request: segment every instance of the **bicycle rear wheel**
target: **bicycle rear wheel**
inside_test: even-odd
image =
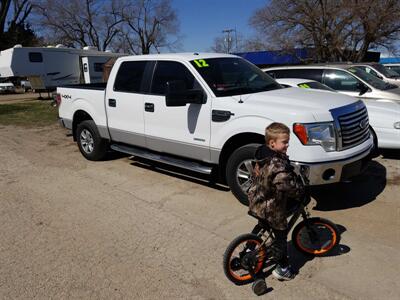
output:
[[[254,234],[246,234],[240,235],[229,244],[223,256],[223,267],[225,275],[231,281],[237,285],[241,285],[249,283],[253,281],[250,271],[256,274],[262,271],[266,256],[266,250],[264,246],[260,246],[263,242],[261,238]]]
[[[297,249],[301,252],[309,255],[316,256],[324,256],[329,254],[339,244],[340,240],[340,234],[336,225],[330,221],[322,218],[310,218],[306,221],[304,220],[297,225],[294,229],[292,233],[292,241]]]

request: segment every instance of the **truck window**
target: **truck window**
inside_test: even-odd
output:
[[[42,53],[38,52],[29,52],[29,61],[32,62],[43,62],[43,60]]]
[[[128,62],[123,62],[120,66],[115,80],[114,87],[114,91],[124,92],[139,93],[141,92],[141,85],[147,61],[130,61]]]
[[[158,61],[156,65],[156,69],[153,77],[151,91],[152,94],[161,95],[165,95],[165,91],[166,87],[168,81],[174,81],[179,80],[184,82],[186,89],[194,89],[195,81],[194,77],[188,69],[182,64],[177,62],[167,61]]]
[[[335,90],[344,91],[358,91],[359,89],[359,83],[360,81],[352,75],[344,71],[338,70],[326,70],[324,76],[324,83],[328,86]]]

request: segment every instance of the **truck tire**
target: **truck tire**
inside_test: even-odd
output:
[[[243,146],[235,150],[231,155],[228,160],[226,168],[226,176],[227,182],[232,192],[237,199],[244,205],[248,206],[247,190],[250,184],[250,178],[254,166],[254,162],[253,162],[256,149],[262,144],[254,144],[256,143]]]
[[[105,156],[107,152],[107,141],[101,138],[96,125],[93,120],[86,120],[78,124],[76,132],[76,138],[79,149],[82,154],[85,158],[89,160],[96,161],[102,160]]]

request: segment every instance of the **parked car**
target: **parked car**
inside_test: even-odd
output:
[[[21,80],[20,85],[24,92],[25,92],[32,89],[31,84],[29,80]]]
[[[372,128],[377,149],[400,149],[400,104],[390,100],[384,100],[380,99],[376,100],[371,100],[365,99],[364,102],[368,110],[369,122]],[[278,83],[286,87],[293,87],[322,90],[336,93],[336,91],[319,82],[305,79],[287,78],[276,79]]]
[[[15,93],[15,87],[13,83],[9,82],[0,82],[0,93]]]
[[[368,73],[384,81],[400,86],[400,75],[396,72],[392,70],[391,70],[383,65],[378,63],[351,63],[350,65],[359,67]]]
[[[103,158],[109,146],[114,150],[207,174],[220,174],[237,198],[243,203],[247,202],[246,192],[250,183],[255,149],[264,142],[264,128],[275,121],[282,122],[292,129],[291,144],[288,153],[295,168],[307,170],[311,185],[329,184],[345,180],[361,172],[368,160],[374,142],[369,130],[367,109],[362,101],[343,95],[298,89],[285,89],[254,65],[238,56],[214,53],[166,54],[119,57],[113,66],[106,85],[87,85],[58,87],[59,117],[63,126],[72,130],[72,134],[83,156],[90,160],[99,160]],[[328,100],[321,104],[320,97],[324,97]]]
[[[301,78],[313,80],[320,82],[341,93],[356,97],[362,99],[388,99],[398,101],[400,101],[400,88],[393,84],[388,83],[366,72],[359,67],[350,66],[341,64],[342,65],[301,65],[281,67],[277,67],[262,69],[264,71],[275,79],[282,78]]]
[[[384,64],[384,66],[392,71],[393,71],[399,74],[400,77],[400,63],[391,63],[389,64]]]

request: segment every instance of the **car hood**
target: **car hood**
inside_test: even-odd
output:
[[[275,90],[240,96],[243,101],[249,105],[253,106],[261,113],[272,109],[294,115],[307,114],[312,114],[316,121],[323,121],[332,120],[332,116],[329,110],[354,103],[359,100],[343,94],[320,91],[295,88],[284,88]],[[233,98],[239,97],[238,95]]]
[[[394,100],[396,101],[400,101],[400,88],[396,88],[394,89],[382,91],[379,91],[379,98],[386,99]]]

